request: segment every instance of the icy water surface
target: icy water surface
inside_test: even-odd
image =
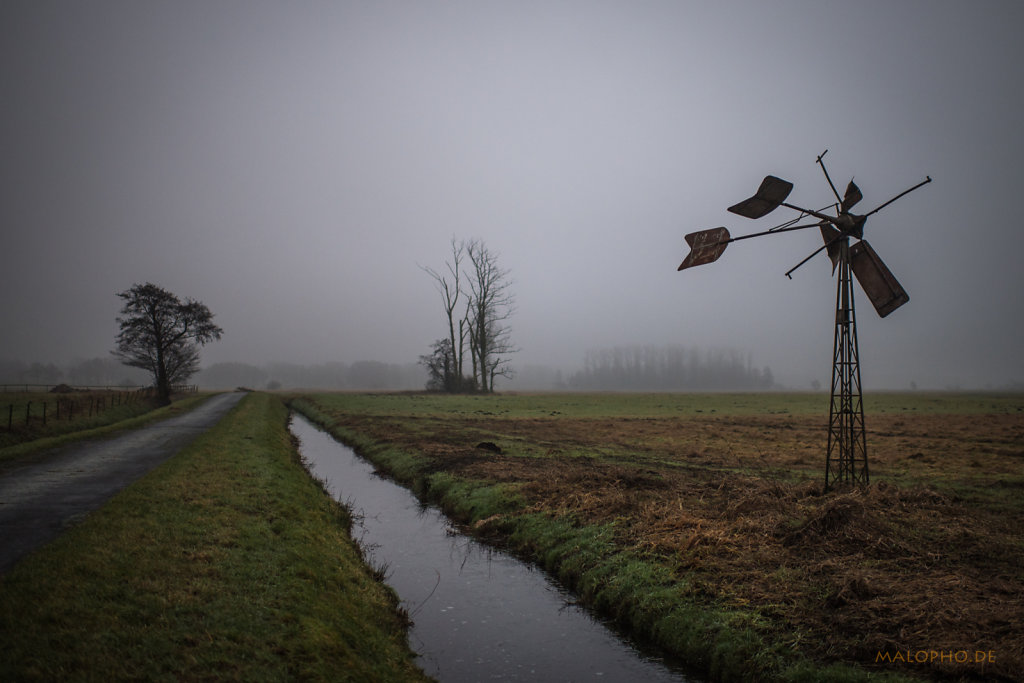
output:
[[[444,682],[479,681],[686,681],[683,675],[640,653],[571,601],[572,597],[550,581],[542,572],[456,532],[437,509],[425,507],[407,490],[374,474],[372,465],[297,414],[290,427],[301,442],[300,450],[314,475],[359,518],[353,534],[369,552],[373,566],[387,566],[387,583],[393,587],[415,623],[410,633],[411,648],[419,654],[418,664],[430,675]]]

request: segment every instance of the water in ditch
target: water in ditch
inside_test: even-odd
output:
[[[409,642],[425,672],[443,682],[478,681],[685,681],[684,676],[653,656],[642,654],[572,601],[572,596],[557,586],[541,572],[500,551],[495,551],[455,531],[438,509],[423,506],[410,491],[374,474],[373,466],[299,415],[292,416],[291,431],[300,439],[300,451],[314,476],[325,483],[332,495],[352,509],[358,521],[352,533],[368,551],[369,559],[375,567],[386,567],[387,583],[395,590],[414,621]]]

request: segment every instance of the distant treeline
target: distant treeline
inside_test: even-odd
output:
[[[425,369],[419,363],[393,364],[374,361],[361,361],[350,364],[338,362],[310,365],[303,365],[287,363],[271,363],[260,365],[232,362],[215,363],[201,370],[192,380],[205,389],[232,389],[238,387],[275,390],[296,388],[334,390],[342,389],[359,390],[414,390],[423,388],[427,378]]]
[[[775,387],[770,368],[754,368],[750,355],[731,349],[703,349],[674,346],[663,347],[632,345],[586,352],[582,371],[567,373],[555,368],[527,365],[517,369],[515,377],[504,385],[504,390],[637,391],[725,391],[765,390]],[[373,361],[361,361],[349,364],[340,362],[305,365],[290,363],[251,364],[236,362],[213,363],[188,380],[203,389],[233,389],[239,387],[256,389],[391,390],[422,390],[427,383],[427,370],[419,363],[396,364]],[[113,358],[95,358],[62,365],[0,360],[0,383],[50,385],[64,383],[74,386],[146,386],[153,380],[143,371],[123,365]]]
[[[120,386],[125,387],[144,386],[151,383],[151,379],[147,372],[124,365],[114,358],[95,358],[83,360],[78,360],[62,365],[37,362],[29,363],[0,359],[0,384],[56,385],[63,383],[73,386]]]
[[[759,368],[753,367],[751,355],[732,349],[702,349],[679,346],[643,346],[635,345],[587,351],[583,369],[569,376],[567,383],[569,389],[595,391],[730,391],[765,390],[773,388],[774,380],[770,367]]]
[[[255,389],[279,389],[300,388],[334,390],[339,389],[366,390],[422,390],[427,380],[425,368],[417,363],[394,364],[372,361],[362,361],[349,364],[337,362],[309,365],[274,363],[259,365],[233,362],[215,363],[201,370],[188,381],[204,389],[233,389],[240,387]],[[146,386],[152,383],[152,377],[146,372],[124,365],[114,358],[95,358],[62,365],[50,363],[11,361],[0,360],[0,384],[45,385],[67,384],[71,386]]]

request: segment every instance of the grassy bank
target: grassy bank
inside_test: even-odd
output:
[[[868,489],[821,494],[827,402],[811,395],[568,395],[448,397],[411,394],[323,395],[304,397],[292,404],[477,532],[538,562],[596,608],[719,680],[892,680],[904,677],[1014,679],[1024,662],[1024,637],[1015,626],[1024,610],[1024,538],[1024,506],[1018,494],[1024,485],[1024,396],[884,393],[868,401],[868,444],[874,482]],[[500,453],[476,447],[484,441],[498,445]]]
[[[91,415],[83,411],[69,419],[56,419],[55,412],[51,408],[49,420],[43,425],[41,417],[34,417],[28,425],[17,423],[11,431],[6,428],[6,421],[0,428],[0,468],[12,461],[74,441],[105,436],[117,431],[132,428],[189,411],[199,403],[209,398],[212,394],[189,394],[176,398],[171,405],[159,407],[154,400],[147,398],[135,398],[112,405],[108,396],[103,410],[97,410]],[[20,394],[0,394],[0,406],[17,405],[16,411],[24,420],[25,404],[31,402],[37,406],[44,400],[55,401],[49,394]],[[89,394],[79,394],[74,400],[86,405],[92,400]]]
[[[0,680],[425,680],[406,645],[404,624],[394,594],[376,580],[348,534],[350,518],[303,470],[286,427],[287,411],[278,399],[264,393],[250,395],[214,428],[53,543],[23,560],[0,579],[0,636],[4,649],[0,664]]]

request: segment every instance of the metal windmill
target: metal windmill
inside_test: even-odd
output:
[[[822,251],[826,251],[832,263],[834,273],[838,269],[830,413],[825,479],[825,490],[836,484],[868,484],[869,480],[853,290],[851,274],[856,278],[878,313],[883,318],[910,300],[908,295],[863,236],[864,225],[868,218],[901,197],[932,181],[930,177],[863,215],[849,212],[863,197],[857,185],[851,180],[841,198],[822,161],[827,150],[816,158],[837,201],[817,212],[784,202],[794,187],[791,183],[771,175],[766,176],[754,196],[728,208],[730,212],[752,219],[760,218],[782,206],[798,211],[798,217],[766,231],[733,238],[725,227],[695,232],[684,237],[692,249],[677,270],[713,262],[720,257],[729,243],[745,239],[815,227],[819,228],[824,244],[784,274],[791,278],[792,272]],[[814,218],[814,222],[797,224],[807,216]],[[834,216],[822,212],[830,208],[836,212]]]

